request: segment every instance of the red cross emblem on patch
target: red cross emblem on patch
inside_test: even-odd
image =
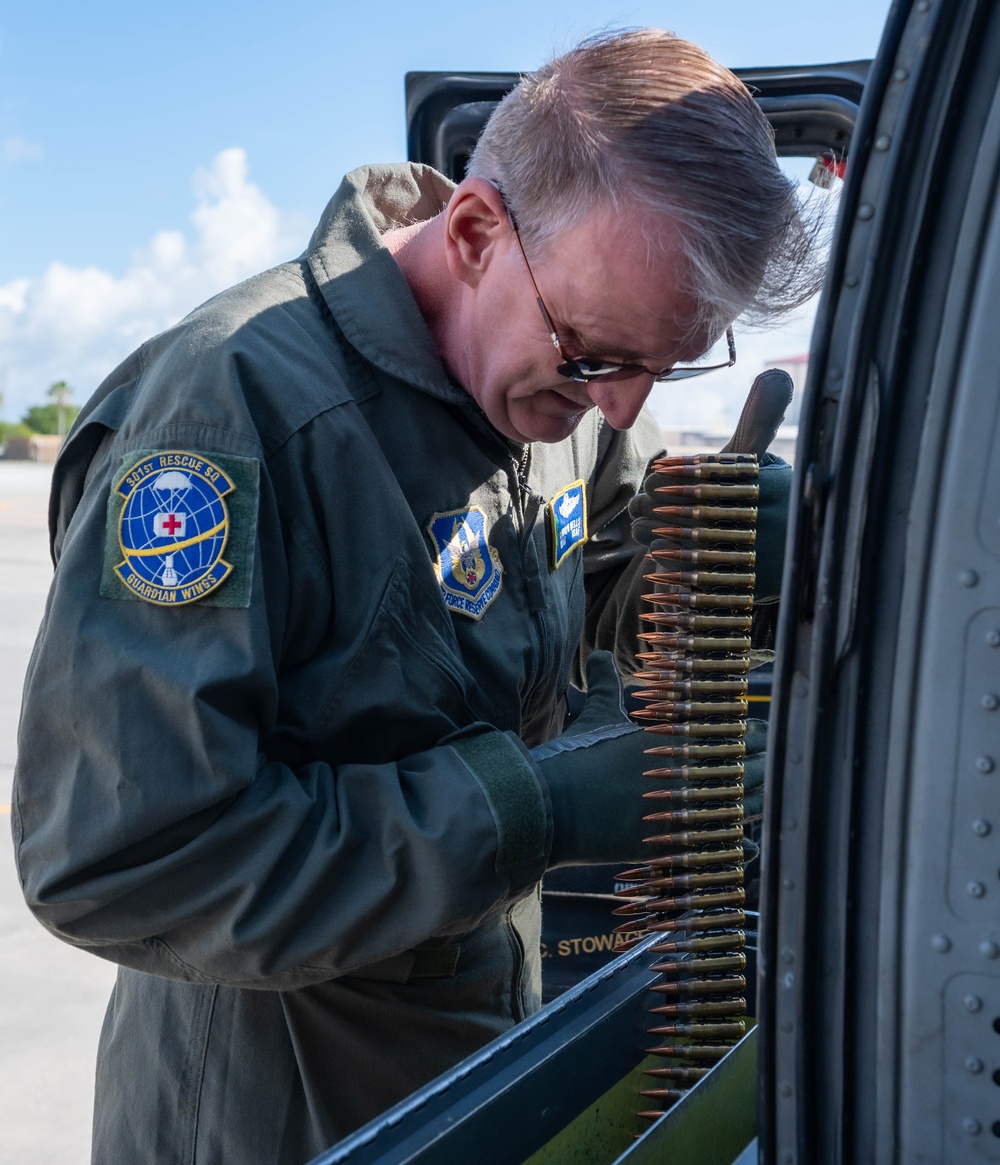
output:
[[[182,513],[159,513],[154,516],[154,534],[158,537],[168,537],[176,540],[184,537],[186,524],[186,516]]]

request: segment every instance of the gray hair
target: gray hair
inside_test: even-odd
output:
[[[794,184],[779,169],[770,126],[743,82],[698,47],[657,28],[596,35],[522,79],[493,112],[471,157],[467,174],[490,179],[501,188],[525,244],[543,253],[560,233],[600,206],[641,213],[646,220],[667,215],[680,225],[689,287],[703,307],[700,323],[718,332],[740,314],[750,324],[762,324],[800,305],[818,289],[823,273],[816,240],[822,225],[805,217]]]

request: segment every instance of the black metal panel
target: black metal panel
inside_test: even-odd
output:
[[[648,1016],[648,986],[660,978],[647,969],[651,959],[647,941],[474,1055],[315,1160],[311,1165],[456,1165],[470,1161],[480,1165],[519,1165],[636,1066],[642,1055]]]
[[[481,106],[475,114],[476,126],[472,133],[474,143],[489,112],[518,81],[517,73],[480,73],[408,72],[405,77],[408,157],[410,161],[429,164],[451,177],[456,178],[456,166],[448,158],[468,154],[470,126],[463,116],[456,128],[454,145],[442,137],[441,126],[451,111],[460,106]]]
[[[942,639],[929,614],[943,608],[974,611],[987,570],[976,537],[938,562],[937,609],[930,600],[934,542],[955,536],[983,487],[986,459],[948,448],[960,365],[973,279],[983,258],[985,187],[995,197],[998,142],[985,132],[996,109],[1000,54],[1000,10],[989,0],[915,0],[894,5],[863,105],[824,297],[817,317],[796,464],[794,519],[786,568],[771,737],[785,745],[770,758],[761,990],[761,1159],[769,1165],[916,1164],[998,1159],[997,1142],[983,1116],[945,1117],[971,1071],[945,1033],[966,1030],[948,1011],[988,1006],[958,972],[987,969],[1000,944],[981,922],[960,929],[948,873],[951,773],[927,743],[950,732],[950,753],[961,757],[958,706],[963,636],[953,636],[953,673],[943,666],[945,651],[927,668],[928,643]],[[964,480],[952,497],[954,510],[937,530],[946,449]],[[981,436],[997,391],[979,374]],[[931,911],[951,917],[947,931],[931,926]],[[960,886],[963,905],[980,891]]]
[[[654,935],[571,989],[545,1008],[320,1156],[313,1165],[519,1165],[640,1064],[651,1038],[646,1033],[652,1021],[649,1008],[664,1001],[648,989],[663,978],[647,969],[656,958],[647,950],[659,937]],[[747,978],[753,983],[756,966],[756,915],[748,914]]]
[[[734,71],[749,85],[774,128],[778,153],[787,156],[810,156],[824,154],[841,158],[848,155],[852,130],[869,63],[860,61],[821,66],[742,69]],[[456,181],[462,178],[470,152],[495,104],[517,83],[518,73],[480,74],[412,72],[406,76],[408,159],[429,164]]]

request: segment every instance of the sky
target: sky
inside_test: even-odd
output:
[[[133,348],[224,287],[302,251],[325,204],[345,172],[360,164],[405,159],[404,74],[409,70],[526,71],[598,28],[658,25],[699,43],[728,67],[833,62],[874,56],[888,9],[888,0],[761,0],[663,0],[659,3],[586,0],[421,5],[384,0],[372,10],[354,0],[179,0],[150,6],[130,0],[91,0],[86,4],[37,0],[0,8],[0,419],[17,420],[58,379],[68,380],[78,405]],[[728,424],[736,401],[765,362],[806,351],[811,315],[807,311],[780,335],[742,338],[738,366],[717,389],[709,376],[701,393],[654,402],[663,422]]]

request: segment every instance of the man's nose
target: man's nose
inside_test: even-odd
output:
[[[588,393],[593,403],[602,413],[610,426],[617,430],[628,429],[634,424],[651,391],[654,381],[652,375],[641,375],[625,380],[610,382],[591,381],[588,385]]]

